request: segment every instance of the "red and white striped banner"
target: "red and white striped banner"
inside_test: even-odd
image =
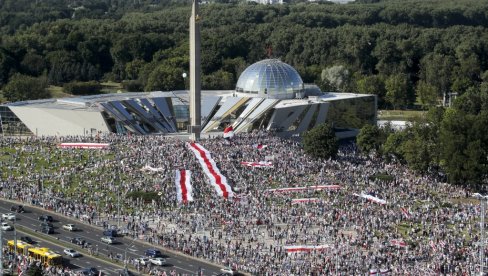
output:
[[[384,200],[370,195],[366,194],[363,193],[359,194],[354,193],[353,195],[364,198],[368,200],[378,204],[383,205],[387,204],[388,203]]]
[[[271,193],[281,193],[294,192],[298,192],[310,190],[337,190],[341,188],[341,186],[337,185],[315,185],[317,186],[297,187],[284,188],[270,189],[266,190],[266,192]]]
[[[299,198],[297,199],[292,199],[291,205],[292,204],[297,204],[304,203],[317,202],[322,200],[318,198]]]
[[[272,162],[267,161],[251,162],[243,162],[245,161],[241,162],[242,165],[252,167],[272,167]]]
[[[175,185],[176,186],[177,198],[178,203],[184,202],[183,203],[185,204],[190,201],[193,201],[192,191],[192,187],[190,183],[191,175],[191,171],[189,170],[176,170]]]
[[[404,241],[400,239],[394,239],[390,241],[390,245],[400,247],[406,247],[407,245],[408,244]]]
[[[411,217],[411,215],[408,209],[403,207],[400,208],[402,212],[406,219],[410,219]]]
[[[253,144],[253,147],[259,150],[263,150],[263,149],[267,148],[267,145],[259,144]]]
[[[62,143],[57,146],[60,148],[73,148],[92,149],[105,149],[109,147],[111,145],[107,143]]]
[[[189,148],[195,155],[197,159],[201,165],[205,173],[210,180],[211,184],[215,189],[218,195],[226,198],[233,197],[233,192],[230,186],[228,185],[226,177],[221,174],[215,162],[212,158],[210,153],[198,143],[187,143]]]
[[[328,245],[314,245],[316,246],[310,245],[291,245],[289,246],[283,246],[287,254],[296,253],[306,252],[319,251],[325,250],[331,247]]]

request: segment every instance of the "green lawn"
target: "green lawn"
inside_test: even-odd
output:
[[[407,110],[378,110],[378,119],[381,120],[395,120],[406,121],[413,118],[423,116],[426,112],[427,111]]]

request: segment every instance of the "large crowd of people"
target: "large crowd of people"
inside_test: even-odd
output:
[[[163,136],[124,136],[1,138],[0,143],[4,156],[1,160],[2,173],[0,197],[40,206],[87,223],[108,224],[118,221],[124,234],[167,248],[256,275],[367,275],[376,273],[380,275],[470,275],[479,271],[479,232],[480,201],[471,197],[473,191],[443,183],[438,177],[417,175],[400,164],[387,162],[374,156],[363,156],[352,143],[341,145],[337,159],[317,160],[305,154],[299,142],[279,138],[266,131],[235,135],[230,141],[222,138],[203,139],[198,143],[208,150],[235,193],[234,198],[225,199],[217,195],[204,171],[185,141]],[[184,204],[176,202],[175,170],[190,169],[194,201]],[[60,149],[57,145],[62,142],[95,142],[110,143],[110,149]],[[312,185],[339,185],[340,189],[305,189],[289,192],[272,192],[268,189],[314,186]],[[273,166],[259,167],[242,166],[242,161],[269,161]],[[136,192],[157,193],[157,198],[146,200],[130,196]],[[363,194],[386,201],[383,205],[359,196]],[[158,169],[153,171],[141,170],[145,166]],[[292,201],[309,198],[314,201]]]

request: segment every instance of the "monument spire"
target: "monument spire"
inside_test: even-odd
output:
[[[192,13],[190,19],[190,74],[189,78],[190,84],[190,125],[189,131],[191,140],[195,141],[200,139],[201,121],[201,69],[200,46],[200,21],[198,0],[193,0],[192,9]]]

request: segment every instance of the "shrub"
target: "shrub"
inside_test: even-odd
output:
[[[94,81],[90,81],[88,82],[71,82],[64,85],[63,88],[64,92],[67,93],[75,95],[90,95],[99,94],[101,90],[102,86],[98,82]]]

